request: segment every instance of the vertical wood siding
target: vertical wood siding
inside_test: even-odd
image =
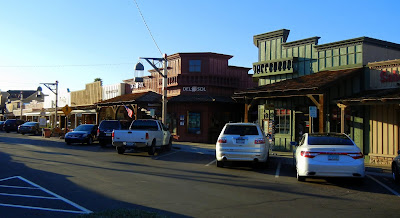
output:
[[[397,106],[392,104],[393,105],[377,105],[371,106],[370,121],[370,127],[371,125],[370,134],[370,150],[373,154],[390,155],[397,155],[397,151],[399,150],[399,118]]]

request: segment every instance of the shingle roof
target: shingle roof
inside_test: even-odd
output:
[[[178,95],[180,96],[171,97],[173,98],[169,99],[169,102],[211,102],[230,103],[236,103],[236,101],[230,97],[222,96],[201,95],[200,95]]]
[[[144,102],[160,102],[161,100],[161,95],[157,93],[153,92],[147,92],[143,93],[132,93],[119,96],[109,99],[97,103],[95,104],[101,106],[105,105],[120,104],[125,103]]]
[[[389,89],[371,90],[369,90],[365,91],[347,98],[344,98],[336,101],[348,103],[357,102],[361,102],[363,103],[371,101],[380,101],[384,102],[394,100],[400,101],[400,88],[393,88]]]
[[[260,86],[250,89],[235,93],[234,97],[240,97],[247,94],[254,94],[269,93],[280,92],[297,91],[322,90],[330,87],[336,84],[341,80],[347,77],[362,73],[364,68],[354,68],[350,69],[331,71],[323,71],[309,75],[298,77],[293,79],[289,79],[271,84]]]

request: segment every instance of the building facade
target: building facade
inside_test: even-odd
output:
[[[258,115],[257,120],[263,127],[265,132],[270,133],[274,142],[275,149],[290,150],[292,141],[297,141],[300,135],[306,132],[344,132],[350,135],[357,144],[367,155],[369,151],[369,132],[365,131],[370,121],[364,118],[370,113],[364,107],[358,106],[348,107],[338,100],[354,96],[368,89],[369,71],[367,66],[369,62],[400,58],[400,44],[393,43],[367,37],[362,37],[318,45],[319,37],[313,37],[292,42],[288,42],[289,30],[284,29],[254,36],[254,44],[258,49],[258,60],[253,65],[254,79],[258,80],[258,88],[235,93],[235,99],[240,99],[246,103],[246,114],[256,111]],[[318,111],[315,117],[310,116],[310,107],[315,107]]]
[[[231,97],[235,91],[242,90],[256,86],[248,72],[250,68],[231,66],[228,65],[228,61],[233,57],[229,55],[208,52],[204,53],[177,53],[167,57],[168,63],[168,77],[167,94],[168,98],[167,123],[173,136],[179,141],[206,142],[215,143],[218,135],[225,123],[235,121],[243,121],[243,108],[242,104],[235,101]],[[143,82],[139,83],[132,82],[135,80],[125,80],[124,82],[132,84],[132,93],[141,93],[151,91],[162,95],[162,77],[156,70],[150,70],[151,75],[143,78]],[[161,104],[157,104],[150,113],[155,118],[161,117]]]

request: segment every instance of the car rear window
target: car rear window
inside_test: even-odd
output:
[[[99,128],[102,129],[119,129],[120,127],[119,121],[105,121],[101,122],[101,123]]]
[[[28,122],[23,124],[25,126],[34,126],[37,124],[34,122]]]
[[[353,142],[347,136],[343,135],[332,136],[320,135],[314,135],[308,137],[308,144],[311,145],[353,145]]]
[[[137,120],[133,122],[130,128],[130,129],[135,130],[158,130],[158,126],[156,121],[148,120]]]
[[[242,125],[227,125],[224,132],[225,135],[259,135],[258,130],[256,126]]]

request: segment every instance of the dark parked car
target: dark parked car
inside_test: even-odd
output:
[[[39,122],[26,122],[18,127],[18,129],[19,133],[23,134],[23,135],[28,133],[36,135],[39,135],[40,131],[41,131],[39,126]]]
[[[17,131],[18,133],[18,126],[26,122],[24,120],[14,119],[9,119],[5,121],[4,125],[4,129],[8,134],[11,131]]]
[[[97,131],[97,125],[93,124],[82,124],[75,128],[72,132],[68,132],[65,136],[65,141],[68,145],[72,143],[82,143],[92,144],[95,139],[96,139]]]
[[[129,123],[127,122],[116,120],[102,120],[97,131],[97,135],[99,142],[101,146],[105,146],[108,144],[112,143],[112,134],[113,130],[115,130],[128,129]]]
[[[393,179],[396,183],[400,184],[400,149],[398,152],[398,156],[396,156],[393,160],[391,168],[392,168],[392,173]]]
[[[3,131],[4,129],[4,125],[5,121],[0,121],[0,131]]]

